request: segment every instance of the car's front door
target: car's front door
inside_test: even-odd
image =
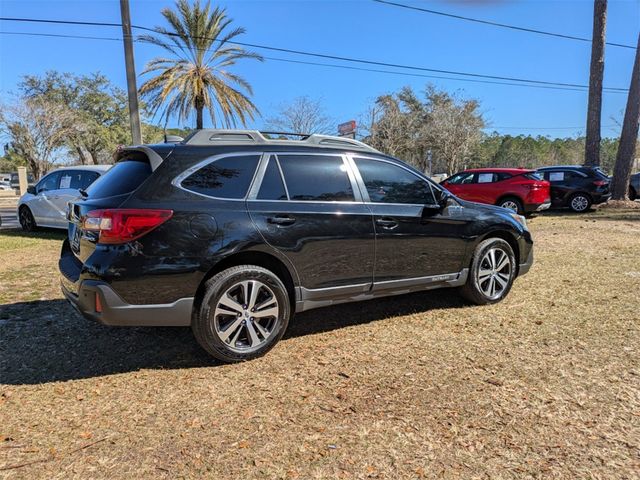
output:
[[[466,246],[464,235],[465,228],[470,220],[458,204],[433,209],[437,203],[433,187],[428,181],[409,169],[387,160],[357,156],[351,157],[356,169],[356,176],[363,186],[365,201],[373,213],[376,232],[376,260],[374,278],[374,288],[385,288],[402,281],[458,273],[464,268],[463,262]]]
[[[32,213],[37,224],[47,226],[53,226],[55,218],[54,215],[55,207],[52,203],[59,186],[60,172],[52,172],[40,180],[35,187],[36,191],[36,195],[29,201],[28,206]]]
[[[374,230],[371,212],[363,203],[353,175],[343,154],[282,153],[263,158],[256,180],[251,190],[247,204],[252,219],[267,243],[281,252],[294,266],[304,289],[315,291],[309,294],[319,298],[324,294],[355,294],[369,290],[372,282],[374,262]]]

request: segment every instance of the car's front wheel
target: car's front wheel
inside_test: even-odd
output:
[[[291,313],[289,298],[285,285],[275,274],[264,268],[252,265],[242,265],[227,269],[217,274],[206,282],[203,295],[196,307],[192,321],[192,329],[197,340],[204,349],[219,360],[226,362],[236,362],[253,359],[266,353],[280,340],[287,327]]]
[[[500,238],[490,238],[483,241],[476,247],[467,282],[462,289],[463,296],[472,302],[480,305],[498,303],[509,293],[516,275],[516,259],[511,245],[506,241]]]
[[[35,220],[31,211],[28,206],[22,206],[19,211],[19,221],[23,231],[32,232],[36,230],[37,226]]]
[[[571,210],[577,213],[582,213],[586,211],[590,208],[592,203],[591,198],[587,195],[583,193],[577,193],[572,195],[569,201],[569,206]]]

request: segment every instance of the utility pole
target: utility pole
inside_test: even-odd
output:
[[[137,145],[142,144],[141,130],[135,69],[130,17],[129,0],[120,0],[121,13],[123,37],[128,95],[130,123],[132,139],[132,144]]]
[[[585,165],[594,166],[600,165],[601,119],[602,96],[604,63],[604,53],[607,6],[607,0],[594,0],[594,12],[589,87],[586,133],[585,158]]]

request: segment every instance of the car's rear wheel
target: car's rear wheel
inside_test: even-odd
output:
[[[226,362],[236,362],[253,359],[266,353],[280,340],[286,329],[291,315],[291,308],[286,287],[278,277],[269,270],[253,265],[242,265],[227,269],[217,274],[206,282],[203,295],[196,307],[192,321],[192,329],[197,340],[204,349],[219,360]]]
[[[476,248],[467,281],[462,290],[463,296],[472,302],[480,305],[498,303],[509,293],[516,275],[516,259],[511,245],[506,241],[500,238],[490,238],[480,243]]]
[[[22,206],[19,210],[19,221],[23,231],[29,232],[33,232],[37,229],[37,225],[30,209],[26,206]]]
[[[517,213],[522,215],[524,212],[523,204],[518,198],[514,197],[505,197],[498,202],[498,206],[509,209]]]
[[[571,196],[569,202],[569,206],[571,210],[577,213],[582,213],[586,211],[590,208],[592,203],[591,198],[587,195],[583,193],[576,193]]]

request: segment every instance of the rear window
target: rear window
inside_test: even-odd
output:
[[[150,165],[147,161],[135,160],[121,160],[91,184],[86,190],[88,197],[95,198],[103,198],[131,193],[141,185],[152,173]]]

